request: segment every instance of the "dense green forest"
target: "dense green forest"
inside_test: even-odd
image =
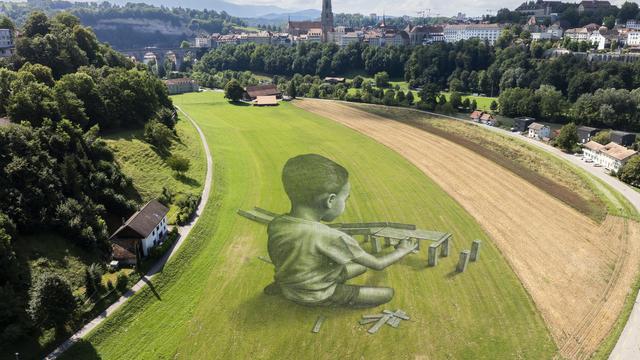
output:
[[[120,219],[129,215],[136,207],[130,181],[115,163],[113,154],[99,135],[101,131],[137,128],[153,123],[155,127],[172,127],[173,108],[163,83],[143,67],[137,67],[128,59],[98,41],[91,30],[81,25],[78,18],[63,11],[50,18],[41,12],[33,12],[25,20],[21,29],[24,35],[17,42],[17,55],[0,64],[0,117],[8,117],[12,124],[0,125],[0,300],[0,347],[27,338],[38,338],[46,329],[54,329],[57,336],[81,323],[82,314],[76,310],[86,299],[76,294],[65,277],[53,274],[34,278],[25,259],[17,256],[16,248],[28,237],[51,242],[56,236],[64,239],[62,245],[68,251],[77,248],[97,259],[107,260],[110,252],[109,240],[109,218]],[[87,285],[86,297],[92,285]],[[87,279],[96,278],[88,273]]]
[[[20,26],[24,23],[31,12],[37,10],[51,16],[61,11],[67,11],[78,17],[83,25],[92,27],[100,41],[106,42],[119,49],[153,46],[166,47],[178,47],[183,40],[190,40],[196,33],[203,31],[210,33],[216,32],[225,34],[234,26],[244,26],[245,24],[241,19],[231,16],[224,12],[218,12],[211,10],[196,10],[192,9],[159,7],[140,3],[128,3],[124,5],[117,5],[106,2],[81,2],[38,0],[31,0],[25,3],[0,2],[0,13],[5,14]],[[135,26],[126,20],[134,19],[139,23]],[[100,22],[109,22],[109,27],[102,27]],[[168,26],[173,30],[167,31]],[[148,26],[141,26],[148,22]]]

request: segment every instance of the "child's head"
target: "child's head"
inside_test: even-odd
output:
[[[350,187],[348,177],[348,171],[340,165],[329,159],[317,154],[306,154],[294,157],[288,160],[283,168],[282,179],[285,190],[293,206],[304,206],[312,208],[322,214],[322,220],[331,221],[341,215],[344,210],[346,201],[349,197]]]

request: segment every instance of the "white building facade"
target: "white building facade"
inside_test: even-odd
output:
[[[0,29],[0,57],[8,57],[14,54],[15,49],[14,42],[13,33],[11,29]]]
[[[583,145],[583,153],[584,159],[599,165],[612,172],[618,172],[630,158],[638,155],[637,151],[632,150],[611,141],[608,145],[603,145],[593,141],[590,141]]]
[[[446,42],[453,43],[463,40],[468,40],[474,38],[476,38],[487,41],[493,45],[499,37],[503,29],[499,24],[469,24],[467,25],[447,25],[444,29],[444,37]]]

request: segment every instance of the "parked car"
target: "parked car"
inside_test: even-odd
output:
[[[587,163],[591,163],[594,161],[590,159],[585,159],[585,162]]]
[[[601,167],[601,165],[597,163],[593,164],[594,167]]]

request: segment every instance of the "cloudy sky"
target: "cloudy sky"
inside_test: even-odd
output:
[[[416,15],[417,11],[430,9],[432,16],[438,13],[442,15],[451,16],[461,12],[465,13],[470,16],[486,14],[488,9],[494,12],[501,8],[507,7],[513,9],[525,0],[407,0],[332,0],[332,4],[334,12],[343,12],[368,14],[372,12],[379,14],[383,12],[393,15]],[[284,8],[297,10],[313,8],[320,8],[321,4],[321,0],[228,0],[226,1],[238,4],[273,5]],[[613,0],[611,3],[620,5],[625,0]],[[567,2],[578,2],[581,0],[570,0]]]

